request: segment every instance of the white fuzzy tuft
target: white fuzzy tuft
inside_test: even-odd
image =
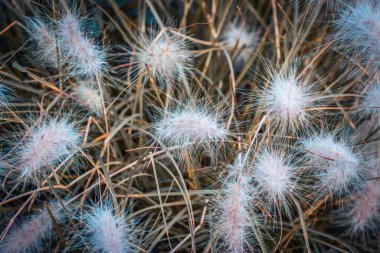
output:
[[[21,146],[19,151],[20,153],[20,162],[19,169],[23,178],[29,178],[40,175],[44,169],[49,169],[72,153],[80,144],[80,136],[73,125],[66,119],[53,119],[48,122],[45,122],[31,130],[25,141]]]
[[[365,62],[377,69],[380,67],[380,50],[379,46],[380,40],[380,4],[375,1],[354,1],[354,4],[346,4],[340,14],[339,19],[336,20],[336,26],[339,31],[337,37],[338,41],[351,52],[357,56],[362,57]]]
[[[225,245],[226,243],[228,246],[229,252],[244,252],[244,246],[247,235],[246,231],[249,226],[249,213],[246,207],[249,199],[243,185],[245,183],[237,183],[229,186],[226,190],[227,194],[223,207],[222,217],[224,226],[223,225]]]
[[[58,30],[60,37],[60,43],[69,72],[73,75],[82,75],[86,77],[91,77],[100,76],[105,65],[105,55],[101,48],[93,43],[92,39],[83,33],[80,20],[71,14],[67,14],[58,22]]]
[[[153,33],[154,36],[149,37],[145,36],[140,37],[135,49],[130,53],[134,58],[134,64],[138,68],[134,70],[143,73],[147,73],[147,66],[149,69],[150,73],[153,78],[161,83],[174,82],[178,75],[183,75],[190,73],[193,59],[191,54],[189,51],[188,46],[184,38],[178,35],[171,33],[169,28],[169,31],[165,31],[158,33]]]
[[[59,50],[55,31],[54,30],[49,23],[45,22],[41,19],[35,18],[31,18],[28,23],[29,33],[31,40],[35,43],[35,47],[33,47],[32,53],[39,62],[44,66],[48,67],[57,68],[58,64],[58,54]]]
[[[219,118],[215,115],[204,109],[189,106],[188,108],[175,110],[166,114],[162,119],[155,124],[155,129],[156,137],[163,143],[168,146],[175,146],[182,150],[189,148],[211,147],[222,140],[225,140],[227,136],[227,130],[224,124],[220,122]]]
[[[295,191],[296,187],[297,169],[290,165],[291,158],[285,156],[279,152],[272,152],[264,149],[256,159],[253,170],[253,176],[263,194],[270,202],[282,205],[286,207],[287,205],[286,201],[287,199],[287,195],[291,194]]]
[[[332,134],[324,134],[311,137],[303,141],[303,145],[307,156],[312,165],[316,167],[318,176],[320,180],[322,190],[326,190],[330,192],[341,193],[345,192],[351,187],[357,188],[362,181],[364,175],[360,165],[360,159],[358,155],[353,152],[353,150],[345,140],[337,140]]]
[[[247,246],[253,247],[251,242],[253,238],[251,238],[252,226],[255,226],[252,217],[251,207],[253,198],[251,188],[249,184],[249,180],[247,177],[235,175],[231,175],[231,179],[225,181],[222,194],[217,199],[215,203],[217,210],[212,217],[215,221],[214,225],[214,234],[216,241],[221,242],[221,246],[216,247],[224,252],[239,253],[246,252]]]
[[[131,246],[131,242],[133,242],[133,230],[129,228],[123,218],[113,214],[113,210],[109,206],[104,206],[95,208],[92,212],[85,215],[85,231],[89,236],[90,241],[90,245],[95,252],[104,253],[119,253],[134,252]]]
[[[380,180],[375,179],[367,182],[364,189],[359,193],[358,197],[359,198],[355,200],[348,213],[349,228],[351,234],[355,234],[368,232],[376,228],[379,220],[380,210]]]
[[[249,58],[253,52],[256,48],[258,43],[258,37],[256,32],[244,29],[243,25],[238,23],[239,22],[235,22],[227,25],[227,26],[222,36],[223,42],[232,50],[237,44],[237,50],[241,52],[238,54],[236,59],[238,63],[245,63]]]
[[[50,237],[55,233],[52,219],[46,209],[42,209],[39,213],[31,216],[19,226],[12,229],[0,245],[0,251],[10,253],[24,253],[39,252],[43,252],[47,249],[44,246],[44,241]],[[57,223],[61,223],[63,220],[63,214],[60,210],[58,204],[51,204],[49,207],[52,213],[54,218]]]
[[[290,72],[285,74],[278,72],[273,72],[271,76],[271,81],[269,86],[259,99],[259,101],[263,106],[262,110],[268,114],[270,120],[275,125],[285,129],[295,130],[304,125],[306,125],[312,115],[306,110],[314,106],[315,99],[311,91],[311,84],[301,79],[297,78],[295,67]]]
[[[360,110],[364,112],[364,115],[376,117],[374,118],[379,119],[380,113],[380,86],[376,84],[371,86],[366,92],[360,103]]]
[[[97,114],[100,115],[102,111],[102,102],[101,98],[100,93],[97,87],[87,82],[78,82],[78,86],[76,89],[74,93],[87,105]]]

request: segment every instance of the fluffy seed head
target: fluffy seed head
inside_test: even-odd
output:
[[[100,115],[102,111],[102,103],[100,95],[98,88],[91,84],[87,82],[79,82],[77,88],[74,93],[93,110],[96,114]]]
[[[79,20],[75,16],[71,14],[66,14],[60,21],[58,25],[58,30],[61,36],[62,36],[62,40],[67,43],[73,44],[78,42],[82,39],[83,35],[81,31],[81,24]]]
[[[273,72],[272,74],[271,81],[268,89],[264,92],[259,100],[263,107],[262,110],[268,114],[269,118],[273,124],[286,129],[295,130],[307,123],[311,116],[311,114],[306,110],[314,106],[315,99],[312,95],[311,88],[311,84],[306,81],[297,78],[295,68],[288,73],[284,74],[285,73]]]
[[[360,108],[367,116],[371,116],[376,117],[377,120],[380,115],[380,85],[374,84],[376,85],[371,86],[366,92],[360,103]]]
[[[58,22],[58,30],[60,37],[61,46],[69,72],[75,75],[82,75],[86,77],[92,77],[99,76],[105,66],[105,55],[101,48],[93,43],[92,39],[90,38],[82,32],[83,29],[78,18],[71,14],[67,14]]]
[[[193,59],[186,42],[183,37],[172,33],[170,29],[167,31],[163,31],[159,33],[153,33],[152,37],[140,36],[138,45],[136,45],[135,52],[129,52],[134,57],[135,65],[139,73],[146,73],[148,66],[151,76],[162,83],[175,81],[178,75],[184,75],[190,73]]]
[[[248,245],[252,247],[251,228],[254,224],[252,218],[253,213],[251,211],[250,207],[252,204],[251,202],[254,198],[250,190],[248,177],[240,176],[231,173],[230,179],[225,182],[221,195],[215,200],[216,212],[212,214],[215,221],[213,225],[215,240],[222,245],[218,247],[218,251],[229,252],[245,252]]]
[[[66,119],[55,119],[45,122],[31,130],[26,139],[22,144],[19,151],[20,153],[20,163],[19,168],[22,178],[32,178],[33,176],[37,176],[44,172],[44,169],[50,168],[65,158],[73,152],[80,144],[80,136],[73,124]]]
[[[258,42],[258,37],[256,32],[244,29],[243,25],[235,22],[228,24],[224,32],[222,37],[225,44],[231,49],[233,49],[237,43],[237,50],[241,50],[239,54],[236,59],[240,63],[245,63],[249,58],[252,53],[257,46]]]
[[[225,243],[228,244],[228,248],[230,252],[244,252],[244,247],[246,236],[246,230],[249,223],[249,213],[246,208],[246,204],[247,198],[246,193],[239,184],[235,184],[230,186],[230,188],[226,190],[230,193],[226,197],[226,201],[223,207],[223,212],[222,214],[224,218]]]
[[[112,209],[108,206],[94,208],[92,212],[85,214],[85,232],[90,240],[90,244],[92,248],[95,252],[108,253],[110,252],[115,253],[119,253],[134,252],[133,248],[131,247],[131,243],[134,242],[133,233],[134,231],[129,227],[124,219],[120,216],[114,214]]]
[[[156,137],[163,143],[168,146],[177,146],[181,150],[185,150],[188,148],[192,148],[197,149],[203,147],[211,147],[220,141],[227,139],[227,130],[225,126],[215,114],[201,107],[193,107],[189,105],[186,105],[182,108],[180,108],[167,113],[162,119],[155,124],[155,129]]]
[[[354,4],[346,4],[336,22],[336,26],[339,30],[337,38],[340,43],[347,48],[348,51],[353,53],[357,56],[362,57],[365,62],[376,69],[378,69],[380,65],[380,50],[379,46],[380,40],[380,4],[375,1],[354,1]]]
[[[357,234],[362,233],[369,232],[375,228],[379,220],[380,214],[380,182],[378,179],[367,181],[364,189],[359,193],[358,197],[359,198],[355,200],[348,213],[348,221],[350,226],[349,229],[351,234]]]
[[[56,34],[50,23],[45,22],[41,19],[35,18],[31,18],[28,23],[29,33],[30,38],[35,45],[32,49],[32,54],[43,66],[55,68],[58,66],[58,51]]]
[[[348,142],[342,139],[338,141],[332,134],[322,134],[320,135],[313,136],[303,141],[303,146],[307,157],[311,163],[317,170],[317,174],[321,182],[321,188],[326,189],[331,192],[342,193],[351,187],[358,187],[363,177],[363,172],[360,166],[360,159],[358,155],[354,153],[352,148],[349,146]]]
[[[55,233],[52,219],[46,209],[41,209],[38,213],[33,215],[26,220],[22,222],[19,226],[14,227],[5,238],[4,240],[0,245],[0,251],[10,253],[23,253],[38,252],[42,252],[47,249],[44,245],[45,240],[52,236]],[[57,223],[63,222],[64,218],[63,213],[59,210],[59,205],[55,203],[56,204],[50,204],[49,208],[52,213],[54,218]]]
[[[267,197],[269,201],[276,203],[283,204],[286,208],[286,203],[287,195],[293,193],[296,188],[296,177],[297,169],[290,165],[290,161],[291,159],[283,155],[279,152],[273,152],[268,150],[264,150],[256,159],[253,170],[253,176],[255,180],[259,186],[262,192],[263,196]]]

